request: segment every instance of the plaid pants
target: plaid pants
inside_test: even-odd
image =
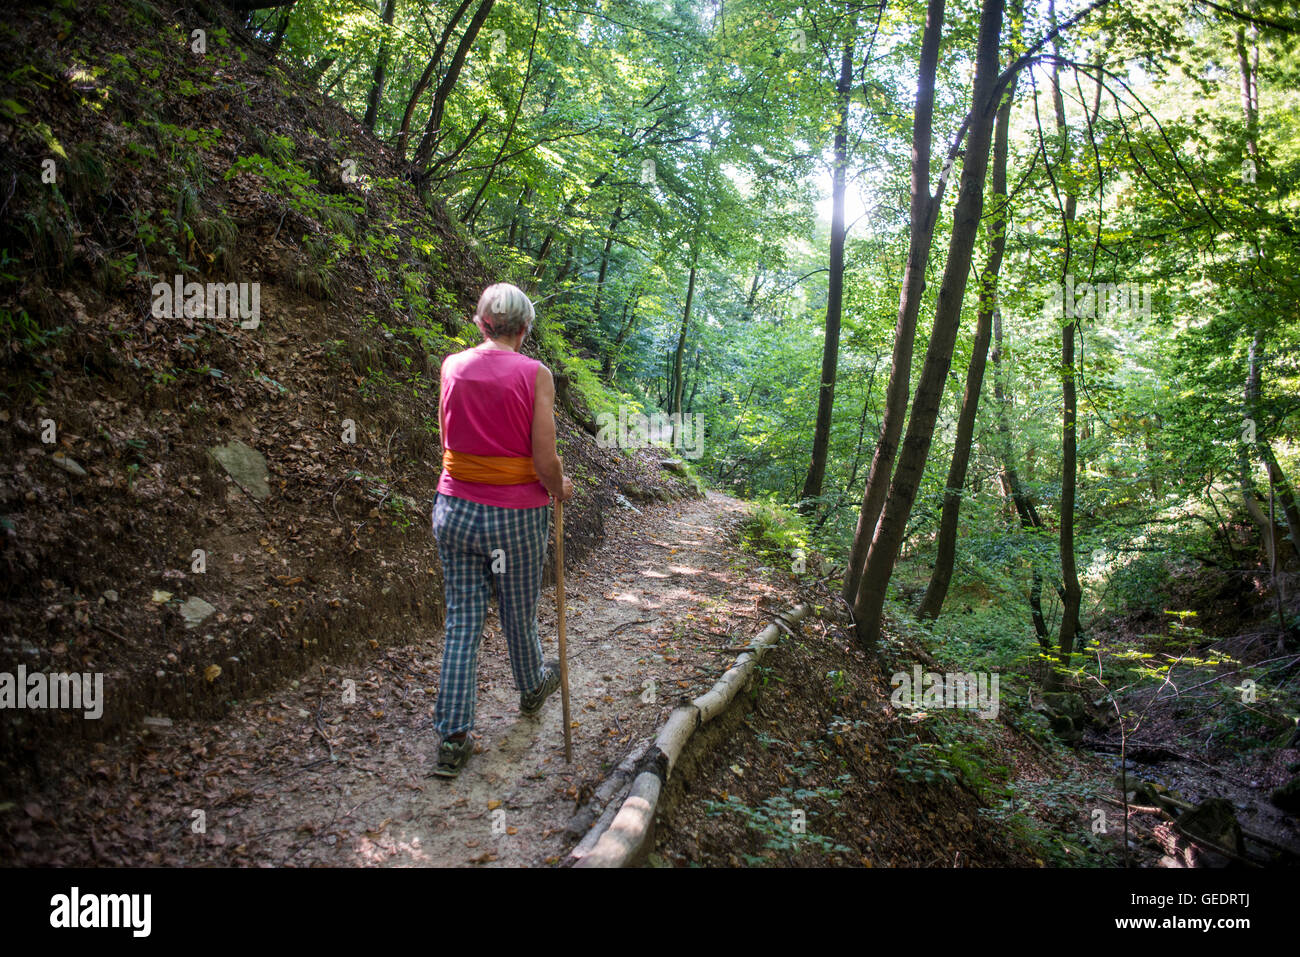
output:
[[[443,570],[446,611],[445,639],[435,729],[444,737],[473,729],[477,686],[477,657],[491,589],[495,591],[516,687],[521,693],[535,691],[542,682],[543,653],[538,634],[536,610],[549,534],[549,508],[506,508],[487,505],[438,493],[433,507],[432,526]]]

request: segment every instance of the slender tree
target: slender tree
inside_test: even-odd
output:
[[[462,0],[449,19],[441,33],[424,71],[418,79],[408,98],[396,140],[396,147],[399,157],[405,157],[410,127],[417,105],[427,88],[440,64],[442,55],[454,32],[473,0]]]
[[[865,488],[842,593],[845,600],[852,606],[856,600],[862,571],[889,484],[906,415],[917,319],[923,294],[938,199],[930,193],[930,170],[935,83],[944,16],[944,0],[929,0],[921,43],[912,130],[909,245],[894,336],[894,347],[881,426]]]
[[[447,102],[458,81],[469,52],[494,5],[495,0],[482,0],[461,37],[445,75],[435,90],[430,115],[413,160],[417,180],[423,188],[427,185],[427,170],[440,137],[443,119]]]
[[[686,298],[676,347],[672,355],[670,402],[670,413],[674,415],[672,442],[674,448],[678,448],[678,439],[680,424],[679,416],[682,411],[682,402],[684,382],[683,375],[683,360],[691,317],[695,293],[699,256],[698,236],[692,244],[691,253],[691,261]]]
[[[998,53],[1005,0],[984,0],[981,9],[973,95],[965,160],[963,164],[952,232],[927,353],[914,397],[901,452],[866,559],[853,611],[859,638],[870,648],[878,641],[886,592],[927,458],[956,339],[973,250],[983,206],[984,188],[995,116],[999,108]]]
[[[1010,118],[1017,78],[1013,76],[1004,93],[995,123],[993,170],[993,211],[989,226],[990,246],[988,258],[980,278],[978,312],[971,358],[957,424],[954,448],[948,475],[937,541],[935,566],[918,612],[921,618],[935,619],[939,617],[951,580],[955,559],[959,515],[973,439],[975,422],[991,336],[994,313],[998,310],[997,287],[1005,250],[1008,219],[1007,167]]]
[[[820,387],[811,461],[801,495],[800,511],[808,515],[816,510],[816,499],[821,493],[825,473],[832,419],[835,383],[838,365],[845,262],[844,251],[846,231],[845,214],[849,96],[851,90],[854,48],[851,39],[843,48],[840,62],[836,104],[838,113],[834,137],[834,146],[829,274]]]
[[[1080,331],[1078,316],[1066,315],[1060,331],[1062,404],[1062,479],[1059,527],[1059,543],[1063,609],[1058,641],[1060,666],[1068,666],[1081,628],[1080,617],[1082,590],[1078,575],[1075,549],[1078,472],[1076,339]],[[1056,126],[1061,146],[1056,165],[1063,177],[1064,195],[1061,207],[1063,256],[1062,288],[1070,275],[1078,199],[1078,177],[1074,171],[1070,135],[1060,81],[1061,61],[1059,41],[1054,39],[1053,44],[1056,55],[1053,59],[1051,88]],[[1093,129],[1100,108],[1101,74],[1099,69],[1096,81],[1096,91],[1087,128]],[[1055,186],[1056,180],[1043,143],[1044,165]],[[1049,0],[1049,16],[1054,27],[1056,20],[1054,0]],[[1048,674],[1048,685],[1056,684],[1057,674],[1054,670]]]
[[[995,442],[1002,466],[999,476],[1005,497],[1010,497],[1022,528],[1037,534],[1043,524],[1032,499],[1022,484],[1015,462],[1015,453],[1010,424],[1009,411],[1011,397],[1004,368],[1003,323],[1000,310],[995,310],[993,317],[993,343],[991,355],[994,371],[994,395],[997,424]],[[1042,574],[1036,553],[1031,561],[1031,585],[1029,599],[1032,621],[1038,642],[1044,651],[1050,650],[1051,644],[1048,627],[1042,608]]]
[[[367,99],[367,107],[363,119],[363,125],[373,133],[383,93],[389,57],[389,30],[392,26],[397,6],[397,0],[385,0],[382,15],[383,31],[380,42],[379,51],[375,61],[370,92]]]

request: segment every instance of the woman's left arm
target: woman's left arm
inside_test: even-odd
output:
[[[556,449],[556,435],[554,411],[555,388],[552,374],[545,365],[539,365],[535,386],[534,409],[532,427],[532,453],[534,468],[546,490],[560,501],[566,501],[572,497],[572,483],[564,474]]]

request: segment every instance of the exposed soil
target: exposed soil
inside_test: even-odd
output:
[[[897,741],[913,727],[912,717],[890,708],[888,674],[849,638],[844,621],[834,621],[832,596],[822,593],[821,617],[806,620],[798,639],[783,639],[762,663],[754,688],[730,714],[693,739],[665,796],[652,866],[900,866],[945,867],[1032,866],[1044,863],[1003,828],[981,818],[988,799],[949,781],[916,782],[900,776]],[[993,747],[1019,768],[1030,767],[1011,731],[992,721]]]
[[[560,696],[551,698],[538,719],[522,718],[494,612],[484,639],[480,670],[476,755],[452,783],[429,777],[438,744],[431,726],[441,653],[441,633],[412,618],[407,643],[371,651],[362,667],[316,664],[271,696],[242,702],[222,721],[180,720],[69,754],[48,786],[3,811],[3,858],[7,863],[113,865],[541,865],[557,863],[576,840],[564,830],[577,809],[625,754],[657,729],[680,697],[692,698],[708,689],[736,655],[720,649],[749,641],[775,610],[797,600],[790,584],[764,584],[761,566],[734,545],[743,503],[712,492],[706,499],[620,511],[607,524],[608,538],[567,580],[574,761],[564,764]],[[547,654],[555,652],[553,590],[546,589],[540,616]],[[347,681],[354,682],[355,704],[343,704]],[[205,833],[196,833],[197,811],[202,811]]]
[[[268,692],[318,659],[342,668],[375,641],[382,649],[440,624],[440,588],[433,545],[425,531],[441,456],[436,413],[440,359],[454,350],[488,274],[441,208],[425,209],[406,185],[390,152],[351,117],[269,60],[265,50],[185,9],[111,0],[96,8],[13,10],[0,31],[4,61],[29,65],[0,77],[0,98],[22,108],[0,116],[0,165],[14,172],[0,239],[18,257],[0,278],[0,308],[31,317],[29,337],[8,339],[0,363],[0,627],[0,671],[103,673],[106,701],[99,721],[65,711],[8,712],[0,725],[0,800],[44,786],[51,754],[137,729],[143,716],[220,717],[235,701]],[[689,493],[689,484],[659,469],[657,456],[611,454],[575,423],[583,398],[567,391],[557,426],[567,467],[586,491],[566,514],[568,556],[578,563],[601,540],[603,516],[617,496],[666,499]],[[153,315],[152,281],[183,273],[187,280],[260,283],[260,326],[251,330],[231,318]],[[269,496],[257,501],[216,463],[210,449],[239,440],[265,458]],[[228,175],[234,162],[267,154],[316,181],[313,189],[287,198],[255,174]],[[49,136],[60,145],[57,183],[38,180]],[[184,40],[197,25],[213,34],[207,55],[195,55]],[[198,624],[183,619],[183,603],[201,599],[214,609]],[[339,157],[355,159],[364,177],[350,184],[339,176]],[[348,251],[336,257],[321,251],[341,241]],[[392,247],[362,249],[380,237]]]
[[[464,318],[490,276],[452,221],[417,201],[388,150],[348,115],[240,38],[221,8],[107,0],[93,8],[16,7],[0,29],[0,53],[13,68],[0,81],[0,164],[7,172],[0,244],[14,257],[0,278],[0,308],[14,318],[0,363],[0,668],[104,673],[107,698],[102,721],[62,711],[6,712],[0,724],[0,865],[556,865],[576,840],[574,819],[611,768],[653,734],[678,700],[703,693],[776,610],[803,599],[815,605],[799,636],[781,639],[738,709],[699,732],[666,789],[652,865],[1042,865],[1045,846],[1024,841],[996,799],[1012,781],[1032,814],[1051,830],[1052,863],[1119,861],[1119,830],[1091,841],[1090,816],[1113,790],[1114,759],[1045,747],[1006,720],[963,726],[943,745],[931,726],[888,708],[888,666],[858,650],[825,585],[798,583],[737,547],[742,504],[719,494],[699,500],[651,454],[598,448],[584,401],[558,366],[560,447],[580,492],[566,516],[574,762],[566,765],[558,695],[538,719],[521,719],[500,633],[490,620],[480,663],[478,753],[455,783],[429,778],[437,742],[431,726],[441,653],[441,588],[428,514],[441,452],[435,417],[440,356],[463,345]],[[1171,636],[1169,616],[1147,611],[1095,629],[1106,647],[1232,657],[1153,704],[1137,691],[1123,705],[1144,712],[1141,743],[1174,756],[1130,765],[1130,774],[1164,782],[1190,800],[1226,796],[1245,826],[1286,847],[1300,846],[1296,821],[1266,804],[1269,789],[1295,773],[1299,755],[1279,704],[1299,665],[1265,598],[1272,586],[1258,568],[1181,576],[1170,585],[1170,605],[1197,610],[1200,634]],[[150,310],[153,279],[259,282],[262,324],[253,330],[228,317],[158,318]],[[209,450],[236,439],[265,456],[270,496],[258,500],[217,465]],[[307,194],[287,194],[233,164],[258,155],[314,181]],[[1259,704],[1239,708],[1234,662],[1269,666]],[[952,765],[971,741],[998,778],[972,786]],[[208,54],[192,55],[186,39],[192,27],[214,28]],[[213,611],[189,628],[180,606],[201,597]],[[556,621],[549,588],[540,615],[551,654]],[[1157,844],[1134,841],[1138,863],[1165,864]],[[59,155],[57,189],[38,180],[43,157]],[[357,183],[339,176],[344,157],[365,174]]]
[[[1300,862],[1300,819],[1272,804],[1271,791],[1293,778],[1300,767],[1300,742],[1285,697],[1300,668],[1292,637],[1278,625],[1270,577],[1265,569],[1219,569],[1185,564],[1177,568],[1162,594],[1164,607],[1178,612],[1134,611],[1106,623],[1097,633],[1105,655],[1137,646],[1152,654],[1156,665],[1175,663],[1165,682],[1151,678],[1125,693],[1120,706],[1130,715],[1126,742],[1128,786],[1132,788],[1145,781],[1160,784],[1191,805],[1213,798],[1228,799],[1246,836],[1246,848],[1255,860],[1294,865]],[[1136,838],[1131,851],[1141,863],[1152,866],[1186,866],[1186,856],[1173,853],[1151,834],[1162,818],[1150,812],[1133,812]],[[1120,769],[1118,725],[1112,720],[1106,733],[1089,735],[1084,746],[1105,747],[1112,797],[1117,796]],[[1294,620],[1300,606],[1295,596],[1300,576],[1285,574],[1282,579],[1284,593],[1292,596],[1286,607],[1287,620]],[[1258,676],[1248,695],[1243,684],[1247,674]],[[1262,837],[1267,843],[1253,842],[1252,835]]]

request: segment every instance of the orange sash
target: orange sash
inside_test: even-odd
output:
[[[487,456],[444,450],[443,466],[452,477],[461,481],[495,485],[520,485],[539,481],[532,459],[528,457],[500,456]]]

